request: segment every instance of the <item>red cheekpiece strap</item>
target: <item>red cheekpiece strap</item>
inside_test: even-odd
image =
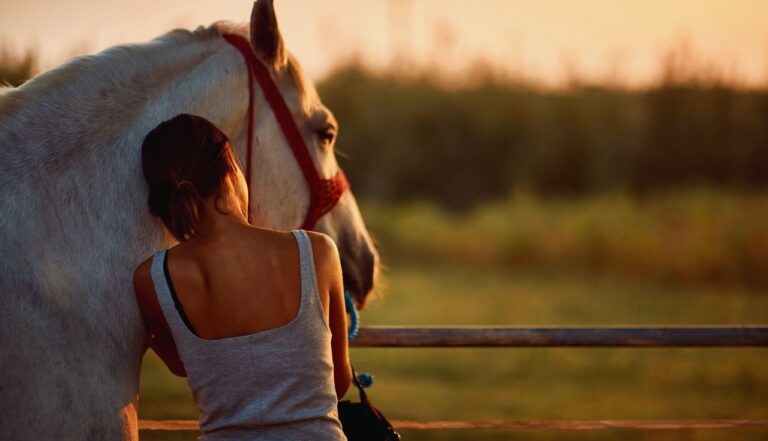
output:
[[[222,37],[237,49],[243,56],[248,69],[249,79],[254,76],[261,87],[267,101],[270,105],[300,167],[310,188],[310,207],[301,229],[311,229],[316,225],[317,220],[333,208],[349,185],[345,175],[340,168],[335,176],[329,179],[322,178],[316,170],[312,158],[290,110],[283,98],[268,69],[262,62],[257,59],[248,41],[240,35],[227,34]],[[254,103],[253,81],[248,81],[249,89],[248,134],[245,175],[250,190],[252,155]]]

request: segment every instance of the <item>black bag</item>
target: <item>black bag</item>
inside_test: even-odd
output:
[[[352,380],[359,392],[360,400],[359,404],[348,400],[338,402],[338,416],[343,428],[344,433],[349,441],[397,441],[401,439],[400,434],[395,431],[387,419],[372,405],[365,392],[353,367],[352,372]]]

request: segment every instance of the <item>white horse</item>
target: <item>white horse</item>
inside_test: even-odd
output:
[[[147,189],[141,172],[140,147],[146,134],[164,120],[184,112],[205,116],[232,139],[242,167],[247,142],[248,74],[241,54],[220,36],[224,33],[248,34],[247,26],[218,23],[193,31],[175,30],[146,44],[114,47],[94,56],[83,56],[38,76],[21,87],[0,92],[0,438],[11,440],[98,440],[137,439],[136,410],[144,330],[134,297],[131,279],[133,268],[151,253],[174,243],[147,210]],[[309,189],[272,112],[256,84],[251,194],[253,223],[280,229],[299,228],[309,205]],[[250,41],[259,58],[268,65],[300,128],[320,174],[330,178],[338,169],[327,131],[336,124],[295,60],[284,51],[271,0],[259,0],[254,6],[250,27]],[[352,193],[346,192],[333,210],[320,219],[315,229],[331,236],[339,246],[346,285],[361,307],[372,287],[378,259]]]

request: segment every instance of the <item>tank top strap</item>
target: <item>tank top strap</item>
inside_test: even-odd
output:
[[[319,295],[311,241],[306,231],[302,229],[292,231],[297,241],[299,249],[300,255],[301,293],[301,304],[300,313],[303,311],[312,312],[308,315],[315,317],[319,316],[320,320],[328,327],[328,323],[326,322],[322,305]]]
[[[191,331],[184,322],[178,311],[174,301],[168,281],[167,264],[167,250],[162,250],[152,256],[151,271],[152,279],[157,298],[164,316],[169,327],[177,347],[182,343],[180,340],[185,344],[193,344],[195,340]]]

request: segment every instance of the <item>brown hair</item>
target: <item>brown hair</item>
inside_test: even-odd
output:
[[[228,175],[235,173],[236,167],[232,147],[226,135],[210,122],[202,117],[186,114],[181,114],[160,124],[145,137],[142,147],[142,163],[144,176],[149,186],[148,206],[152,215],[160,217],[170,232],[177,240],[182,241],[199,234],[199,226],[203,201],[210,196],[216,196],[222,193]]]

